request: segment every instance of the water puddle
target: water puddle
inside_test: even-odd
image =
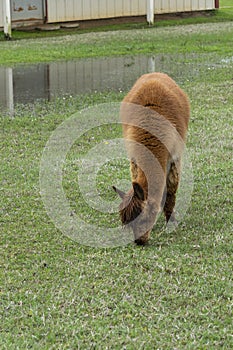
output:
[[[20,65],[13,68],[0,67],[0,107],[13,111],[16,104],[21,104],[34,103],[37,99],[52,100],[56,97],[61,97],[68,94],[73,96],[88,93],[110,91],[127,91],[138,77],[145,73],[159,71],[169,74],[179,83],[190,78],[197,73],[196,69],[192,68],[192,59],[183,56],[169,55],[139,55],[135,56],[128,56],[108,58],[79,59],[75,61],[59,62],[46,64],[30,65]]]

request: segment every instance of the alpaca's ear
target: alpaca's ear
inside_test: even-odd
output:
[[[120,197],[122,200],[124,198],[125,194],[124,192],[118,189],[114,186],[112,186],[113,189]]]
[[[139,197],[137,198],[143,201],[144,201],[144,191],[142,187],[136,182],[134,182],[132,183],[134,192],[134,196]]]

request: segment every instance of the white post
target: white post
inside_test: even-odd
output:
[[[3,6],[4,24],[4,34],[6,38],[6,39],[10,39],[12,34],[11,31],[11,7],[10,0],[3,0]]]
[[[149,25],[153,25],[154,23],[154,0],[147,0],[147,21]]]

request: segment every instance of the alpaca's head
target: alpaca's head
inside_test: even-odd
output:
[[[134,235],[136,244],[144,244],[148,241],[150,234],[154,221],[155,215],[153,215],[153,208],[148,202],[145,195],[143,188],[137,183],[133,181],[132,188],[126,193],[113,186],[113,188],[122,200],[119,209],[120,216],[123,226],[126,226],[132,228]]]

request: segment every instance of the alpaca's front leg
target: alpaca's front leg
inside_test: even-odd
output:
[[[148,241],[150,238],[150,236],[151,230],[147,232],[139,238],[135,239],[135,243],[138,245],[145,245]]]
[[[167,182],[166,184],[167,188],[166,199],[164,207],[164,212],[167,224],[170,221],[173,225],[177,226],[178,224],[176,220],[175,215],[174,209],[176,201],[176,193],[179,185],[180,177],[180,162],[176,162],[178,163],[172,163],[167,177]]]

